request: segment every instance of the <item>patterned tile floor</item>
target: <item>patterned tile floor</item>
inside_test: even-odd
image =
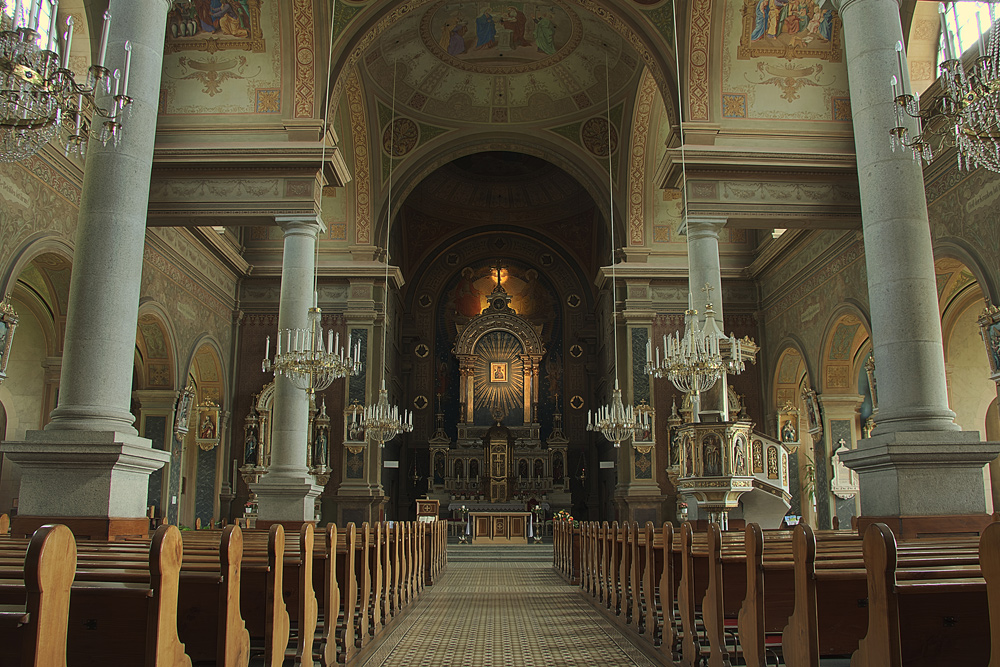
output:
[[[438,583],[428,588],[401,625],[396,627],[364,666],[505,667],[532,667],[592,665],[617,666],[653,664],[623,635],[584,600],[577,588],[569,585],[557,575],[551,564],[551,547],[547,547],[548,561],[466,560],[477,547],[461,547],[463,560],[449,562],[444,575]]]

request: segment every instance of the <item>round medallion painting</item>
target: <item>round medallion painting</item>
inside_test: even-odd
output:
[[[561,3],[528,1],[516,2],[450,2],[446,0],[431,7],[421,21],[421,32],[425,43],[432,52],[446,62],[461,69],[485,73],[513,73],[529,71],[548,66],[569,54],[580,41],[582,32],[578,17]]]

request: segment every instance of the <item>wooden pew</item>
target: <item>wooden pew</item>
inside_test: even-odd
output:
[[[348,523],[344,530],[342,541],[338,535],[336,563],[337,581],[341,594],[341,613],[337,621],[337,637],[336,642],[338,650],[337,659],[338,663],[344,663],[351,659],[356,651],[356,626],[355,607],[358,596],[358,588],[356,570],[357,539],[358,535],[354,523]]]
[[[65,667],[67,655],[67,635],[71,587],[73,583],[76,565],[76,544],[72,532],[64,525],[47,525],[38,529],[31,538],[24,560],[23,581],[25,604],[17,610],[12,609],[0,610],[0,644],[3,648],[0,663],[34,667]],[[8,589],[2,596],[14,596],[14,584],[0,583],[0,588]]]
[[[990,611],[986,586],[979,567],[958,566],[954,567],[899,569],[896,540],[886,524],[874,523],[865,530],[864,551],[867,574],[869,610],[867,632],[852,657],[852,667],[900,667],[904,665],[918,667],[949,664],[960,665],[985,665],[989,659]],[[980,542],[980,559],[996,558],[999,554],[991,549],[991,541]]]
[[[314,547],[315,529],[312,523],[304,523],[300,530],[299,542],[300,548],[300,558],[298,566],[297,609],[297,639],[295,657],[295,664],[302,664],[313,665],[313,646],[318,620],[318,605],[313,585]]]
[[[183,639],[193,661],[214,660],[221,667],[235,667],[248,664],[250,640],[240,610],[240,575],[243,552],[243,532],[236,526],[229,526],[221,531],[221,538],[218,548],[218,576],[202,572],[183,572],[177,606],[184,611],[178,616],[178,633]],[[216,632],[206,631],[214,627]]]
[[[146,550],[145,561],[132,559],[130,553],[117,569],[102,568],[85,569],[77,555],[75,581],[70,589],[68,617],[62,639],[51,639],[53,645],[65,647],[62,660],[42,664],[79,666],[119,664],[176,667],[190,667],[191,663],[178,636],[177,621],[178,587],[183,555],[182,539],[176,526],[161,526],[147,545],[139,545]],[[11,586],[11,575],[25,571],[5,565],[0,570],[0,604],[22,604],[31,588]],[[20,540],[4,541],[2,560],[6,563],[12,554],[32,545]],[[63,554],[67,564],[74,565],[74,556]],[[49,613],[40,608],[39,616]],[[32,577],[29,564],[27,574]]]
[[[982,533],[979,550],[981,571],[987,584],[991,637],[990,667],[1000,667],[1000,524],[993,522]]]

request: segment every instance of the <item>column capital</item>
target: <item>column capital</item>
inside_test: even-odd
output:
[[[325,233],[328,229],[319,216],[287,215],[289,216],[275,216],[275,222],[283,231],[286,236],[290,234],[306,234],[311,235],[315,238],[319,233]]]
[[[728,220],[726,217],[706,216],[688,216],[686,222],[686,228],[688,239],[711,238],[717,240],[721,231],[725,226]]]

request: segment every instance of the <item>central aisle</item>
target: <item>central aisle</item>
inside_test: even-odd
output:
[[[365,667],[387,666],[494,667],[518,666],[530,667],[602,665],[606,667],[653,664],[602,616],[585,601],[577,588],[568,584],[556,574],[551,562],[552,548],[546,545],[517,548],[506,552],[502,549],[476,546],[449,546],[449,562],[440,582],[427,588],[412,610],[366,663]],[[516,555],[529,553],[533,560],[515,559]]]

